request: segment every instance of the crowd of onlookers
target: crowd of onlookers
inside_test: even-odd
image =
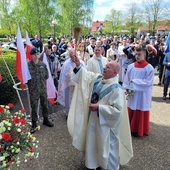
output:
[[[168,36],[164,35],[160,36],[160,35],[153,36],[145,35],[147,36],[142,35],[137,38],[133,36],[127,35],[121,36],[117,35],[111,36],[101,36],[95,37],[90,35],[88,36],[81,36],[75,45],[75,39],[61,38],[54,39],[53,37],[49,37],[46,43],[42,42],[38,35],[35,35],[34,39],[31,39],[32,45],[38,48],[41,54],[41,60],[43,57],[43,53],[46,53],[48,60],[50,64],[51,73],[54,79],[55,84],[57,88],[60,71],[63,64],[69,57],[69,53],[70,49],[76,49],[78,55],[81,60],[87,65],[88,61],[94,54],[94,49],[97,47],[101,47],[102,51],[101,50],[101,55],[107,58],[108,61],[116,60],[121,65],[121,69],[119,75],[119,82],[122,83],[123,81],[124,75],[126,72],[128,65],[135,61],[135,48],[141,47],[146,49],[146,59],[154,68],[156,67],[159,72],[159,81],[158,85],[164,84],[164,80],[165,68],[163,63],[165,55],[165,43]],[[166,94],[164,91],[163,99],[166,99]],[[165,88],[167,89],[169,78]]]
[[[86,37],[81,37],[75,46],[75,40],[74,38],[70,40],[63,38],[55,40],[52,36],[49,38],[47,43],[43,45],[37,34],[32,42],[35,47],[39,48],[40,52],[46,52],[50,62],[56,62],[56,69],[58,73],[57,74],[55,70],[56,78],[59,74],[60,70],[65,60],[69,58],[69,50],[76,47],[76,51],[82,61],[83,60],[87,65],[87,61],[94,55],[94,51],[95,47],[101,47],[102,51],[101,55],[105,57],[110,61],[115,60],[119,62],[122,68],[121,71],[122,73],[119,74],[119,80],[121,84],[123,81],[123,76],[126,71],[129,64],[135,61],[135,47],[141,47],[146,49],[146,59],[154,68],[156,67],[159,71],[159,85],[163,84],[164,80],[164,67],[163,62],[165,55],[164,51],[165,47],[165,43],[167,36],[142,36],[138,38],[131,36],[120,36],[116,35],[112,36],[102,36],[94,37],[90,36]],[[124,56],[123,58],[120,56]]]

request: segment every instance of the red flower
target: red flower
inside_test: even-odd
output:
[[[12,139],[10,134],[7,132],[6,132],[2,134],[2,139],[5,141],[10,141]]]
[[[0,151],[4,150],[2,149],[4,148],[0,147]]]
[[[22,113],[25,113],[26,111],[23,107],[21,110]]]
[[[20,121],[22,125],[25,125],[26,124],[26,120],[25,119],[21,119]]]
[[[17,117],[13,119],[13,122],[16,124],[20,124],[21,123],[21,119]]]
[[[0,113],[3,113],[4,112],[4,108],[2,107],[0,107]]]
[[[29,148],[31,149],[29,150],[31,153],[35,152],[33,148]]]
[[[7,105],[11,108],[15,107],[14,106],[14,104],[10,103]]]

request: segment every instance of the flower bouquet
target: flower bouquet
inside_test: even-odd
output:
[[[16,164],[18,167],[20,162],[19,155],[20,154],[24,154],[24,158],[26,163],[28,159],[37,158],[39,153],[36,153],[35,150],[38,146],[37,144],[39,143],[36,138],[36,137],[32,135],[29,131],[29,127],[27,122],[25,118],[25,113],[24,115],[25,110],[23,109],[18,112],[12,113],[10,112],[10,108],[12,108],[14,104],[8,104],[7,106],[1,105],[0,106],[0,169],[6,169],[12,164]]]

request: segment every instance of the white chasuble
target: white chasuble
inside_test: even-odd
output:
[[[123,165],[128,163],[133,154],[131,137],[125,96],[124,91],[120,88],[114,89],[109,93],[99,100],[99,116],[97,116],[97,112],[89,112],[89,105],[91,98],[91,93],[93,89],[93,85],[98,75],[87,71],[81,68],[77,74],[73,74],[73,79],[77,82],[73,96],[71,107],[69,112],[68,121],[68,128],[69,132],[73,139],[72,143],[74,147],[81,151],[85,151],[85,161],[86,167],[91,168],[95,168],[100,166],[106,169],[108,163],[110,152],[115,152],[112,150],[110,150],[110,134],[112,133],[115,135],[119,145],[119,150],[120,164]],[[118,76],[104,81],[105,85],[103,86],[102,91],[111,85],[118,82]]]

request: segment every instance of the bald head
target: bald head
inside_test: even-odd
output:
[[[116,62],[114,61],[110,61],[112,62],[108,62],[105,67],[103,73],[103,77],[106,79],[112,78],[116,76],[118,75],[116,74],[118,74],[120,69],[120,65]]]
[[[112,61],[110,63],[112,68],[113,68],[115,72],[116,70],[116,73],[119,73],[120,67],[119,63],[115,62],[117,61]]]

